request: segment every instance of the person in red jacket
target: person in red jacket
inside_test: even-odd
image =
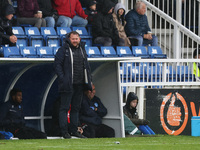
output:
[[[76,26],[85,27],[87,24],[88,23],[87,18],[89,16],[87,16],[82,8],[81,3],[80,4],[79,0],[53,0],[52,3],[53,8],[57,10],[59,17],[57,22],[57,26],[65,27]]]

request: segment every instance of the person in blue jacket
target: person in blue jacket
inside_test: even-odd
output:
[[[136,2],[135,7],[136,8],[130,11],[129,11],[125,17],[125,19],[127,23],[125,26],[125,31],[127,35],[129,38],[133,38],[138,40],[138,46],[142,46],[144,44],[149,44],[152,46],[158,46],[158,40],[156,36],[154,35],[152,35],[152,33],[148,23],[147,17],[145,14],[146,10],[146,6],[145,3],[138,1],[140,2]]]
[[[6,102],[0,105],[0,111],[1,109],[0,118],[0,127],[6,131],[6,132],[10,132],[15,136],[13,137],[17,137],[20,139],[45,139],[47,138],[46,134],[42,132],[32,128],[26,126],[25,124],[23,108],[22,101],[22,91],[19,89],[15,88],[10,91],[10,99]]]
[[[59,91],[61,98],[61,103],[59,113],[59,123],[61,130],[61,131],[63,138],[71,138],[71,135],[74,136],[81,138],[86,138],[78,132],[77,132],[79,117],[79,112],[83,95],[83,92],[85,88],[92,90],[91,80],[91,76],[89,64],[87,60],[87,57],[85,49],[85,43],[80,42],[80,36],[78,32],[74,31],[73,31],[66,35],[66,40],[65,45],[58,49],[58,50],[55,56],[54,66],[56,73],[58,77],[58,85]],[[70,103],[71,104],[70,121],[70,126],[68,127],[67,117],[67,113],[70,107]]]
[[[115,137],[115,133],[114,129],[104,124],[102,124],[102,118],[107,114],[107,110],[100,100],[101,99],[96,96],[95,97],[96,90],[95,92],[95,87],[96,86],[92,85],[92,91],[88,90],[86,91],[84,96],[83,99],[80,112],[80,121],[82,125],[86,125],[85,124],[90,127],[90,133],[84,131],[83,134],[87,133],[87,137],[92,138],[111,137]]]

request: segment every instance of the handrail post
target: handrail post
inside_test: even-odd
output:
[[[182,0],[176,0],[176,20],[180,23],[182,23]]]
[[[180,51],[181,53],[181,37],[180,28],[176,25],[174,25],[174,41],[173,39],[174,42],[173,47],[174,45],[173,50],[175,55],[174,58],[176,59],[180,59],[181,58],[180,54],[181,55]]]

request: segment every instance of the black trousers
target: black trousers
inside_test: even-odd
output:
[[[89,138],[101,138],[105,137],[110,138],[115,137],[115,133],[114,129],[104,124],[96,125],[91,124],[87,123],[87,127],[84,129],[83,130],[83,135]]]
[[[4,45],[4,47],[7,43],[9,46],[16,46],[16,43],[13,43],[9,41],[9,40],[4,38],[0,38],[0,45]]]
[[[7,128],[6,127],[6,131],[8,131],[12,133],[13,133],[14,137],[18,137],[20,139],[46,139],[47,137],[47,135],[43,132],[36,130],[36,129],[24,126],[19,126],[21,127],[14,125],[12,126],[11,126]]]

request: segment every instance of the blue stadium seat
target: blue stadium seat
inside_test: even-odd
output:
[[[54,58],[54,55],[52,47],[37,47],[37,53],[40,57],[45,58]]]
[[[84,48],[86,49],[87,56],[90,57],[103,57],[100,52],[98,48],[99,47],[88,47]]]
[[[176,82],[177,81],[176,78],[176,70],[171,66],[167,66],[166,71],[166,78],[168,82]]]
[[[129,47],[125,46],[117,46],[117,52],[118,56],[123,57],[133,57],[133,55]]]
[[[146,48],[143,46],[132,46],[132,51],[134,56],[137,57],[146,58],[150,58],[149,54],[147,52]]]
[[[60,45],[60,38],[56,33],[55,29],[52,27],[41,27],[41,35],[43,36],[46,43],[46,46],[53,47],[59,47]]]
[[[148,73],[148,77],[150,82],[161,82],[162,80],[162,66],[149,66],[148,71],[147,69]]]
[[[90,46],[92,46],[92,36],[89,35],[85,27],[72,27],[72,30],[78,32],[80,34],[81,40],[81,41],[86,43],[85,47]]]
[[[37,27],[25,27],[25,32],[28,37],[29,41],[29,46],[38,47],[44,46],[43,38],[40,33]]]
[[[57,33],[60,37],[62,46],[64,43],[64,41],[66,37],[65,38],[66,34],[67,34],[71,32],[71,28],[69,27],[57,27]]]
[[[118,55],[116,53],[115,49],[111,46],[102,46],[101,49],[101,54],[105,57],[118,57]]]
[[[37,54],[36,48],[31,46],[26,46],[28,47],[24,47],[20,48],[20,51],[23,56],[23,57],[32,58],[37,58],[40,56],[38,55]]]
[[[131,72],[132,76],[132,81],[135,82],[147,82],[147,78],[146,67],[142,66],[143,65],[139,66],[134,66],[133,64]]]
[[[57,52],[60,47],[53,47],[53,53],[55,56]]]
[[[188,66],[177,66],[177,75],[178,81],[185,82],[191,82],[196,80],[195,77],[194,73],[193,75],[191,71],[192,70],[189,70]]]
[[[14,57],[21,58],[22,56],[20,53],[20,51],[18,47],[4,47],[3,49],[4,57],[9,57],[16,58]]]
[[[162,49],[158,46],[149,46],[148,49],[148,53],[151,57],[152,58],[167,58],[167,55],[165,54],[163,54]]]
[[[28,39],[24,32],[23,28],[21,27],[12,27],[12,31],[17,38],[17,43],[15,44],[19,47],[24,47],[28,45],[27,41],[28,43]]]

